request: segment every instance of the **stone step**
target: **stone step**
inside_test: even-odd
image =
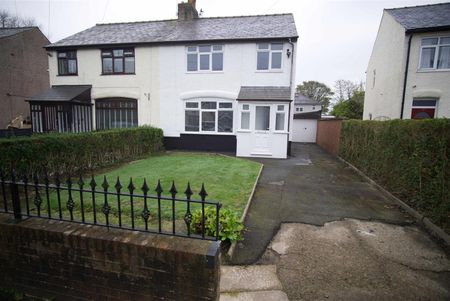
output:
[[[264,291],[244,292],[222,293],[220,296],[220,301],[289,301],[287,295],[283,291],[277,290],[270,291]]]
[[[278,278],[276,272],[276,265],[251,265],[249,266],[222,266],[221,269],[220,292],[223,293],[249,292],[266,291],[282,291],[282,285]],[[225,299],[226,300],[235,300],[236,299]]]

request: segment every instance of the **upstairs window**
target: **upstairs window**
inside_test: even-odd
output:
[[[423,38],[421,44],[421,50],[420,69],[427,69],[431,70],[442,69],[450,69],[450,37],[436,37],[432,38]]]
[[[123,49],[108,49],[102,50],[101,54],[102,60],[102,74],[135,74],[135,56],[134,49],[130,48],[125,48]]]
[[[58,58],[58,74],[61,75],[77,75],[77,54],[75,50],[71,51],[62,51],[58,52],[57,56]]]
[[[282,61],[283,43],[258,43],[257,46],[257,70],[281,70],[282,65]]]
[[[223,45],[200,45],[198,46],[187,46],[187,72],[208,71],[223,71]]]

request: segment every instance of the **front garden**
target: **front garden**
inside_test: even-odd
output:
[[[0,149],[5,155],[0,160],[0,164],[8,177],[8,169],[15,168],[20,179],[26,174],[30,185],[26,194],[22,186],[21,195],[22,210],[34,215],[50,216],[58,218],[102,224],[117,225],[129,228],[138,228],[158,232],[185,234],[189,231],[199,233],[202,221],[202,204],[194,201],[203,199],[200,193],[203,184],[207,194],[203,196],[207,202],[221,202],[221,220],[222,236],[226,236],[227,226],[238,230],[243,227],[238,222],[244,210],[260,169],[260,164],[249,160],[209,153],[165,152],[162,148],[162,133],[156,128],[139,128],[137,129],[105,131],[93,133],[61,135],[41,135],[30,138],[10,139],[0,143]],[[207,236],[215,236],[215,204],[205,204],[205,229]],[[188,182],[192,193],[190,205],[183,201],[173,201],[175,191],[175,199],[187,199],[186,193]],[[34,174],[38,174],[38,182],[44,185],[38,189],[39,198],[37,202],[34,186]],[[51,184],[59,183],[61,189],[57,189],[53,186],[46,192],[45,181],[45,172]],[[186,216],[188,212],[192,214],[191,222],[187,223]],[[233,240],[238,237],[232,232],[228,238]],[[89,193],[95,181],[95,194]],[[162,191],[158,199],[158,180]],[[80,188],[80,174],[84,180]],[[143,197],[147,188],[148,199]],[[69,186],[74,190],[70,192],[65,188]],[[134,189],[130,191],[130,180]],[[105,190],[110,194],[105,198]],[[131,193],[138,197],[130,197]],[[122,193],[117,197],[116,192]],[[70,178],[70,184],[66,181]]]

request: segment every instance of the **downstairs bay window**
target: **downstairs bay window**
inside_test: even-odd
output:
[[[95,100],[96,122],[96,129],[99,130],[119,128],[130,128],[138,126],[138,116],[137,101],[136,99],[120,98],[105,98]]]
[[[231,101],[221,101],[204,99],[202,100],[190,100],[185,102],[185,132],[210,133],[212,134],[217,133],[233,133],[233,105]]]

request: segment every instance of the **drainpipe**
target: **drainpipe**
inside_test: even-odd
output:
[[[292,50],[291,56],[291,60],[290,79],[290,87],[292,90],[293,80],[293,75],[294,59],[295,51],[294,53],[295,48],[294,44],[291,39],[290,37],[288,40],[288,42],[291,46]],[[287,155],[289,156],[291,153],[291,144],[289,140],[290,136],[290,121],[291,107],[291,103],[289,104],[288,117],[288,141],[288,146]]]
[[[400,119],[403,119],[404,112],[404,108],[406,93],[407,80],[409,64],[410,55],[411,43],[413,35],[412,33],[409,37],[407,52],[406,64],[405,68],[404,79],[403,90],[402,101],[401,106]]]

